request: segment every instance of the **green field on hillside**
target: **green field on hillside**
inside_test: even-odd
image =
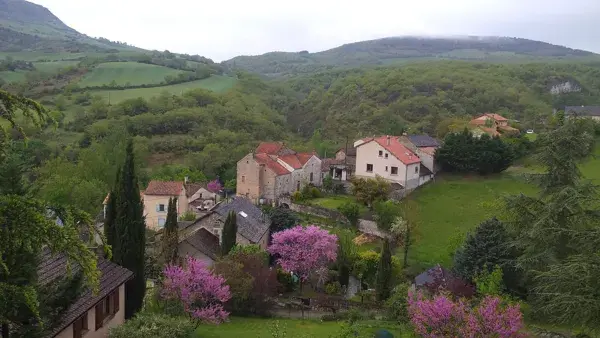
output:
[[[142,54],[144,52],[136,51],[121,51],[117,53],[84,52],[76,53],[64,52],[60,53],[54,52],[50,53],[38,51],[23,51],[21,52],[0,52],[0,59],[4,59],[9,56],[16,60],[31,61],[43,61],[48,60],[52,61],[65,60],[78,60],[84,57],[105,57],[110,55],[123,56],[129,56]]]
[[[25,78],[26,71],[19,70],[17,71],[0,71],[0,79],[7,83],[18,82],[24,80]]]
[[[73,61],[63,61],[41,62],[34,62],[35,69],[41,72],[48,73],[53,73],[58,71],[59,69],[77,65],[80,61],[71,60]]]
[[[280,332],[286,331],[286,337],[335,337],[341,330],[341,323],[335,322],[323,322],[316,320],[284,319],[285,318],[271,319],[250,318],[232,317],[229,322],[218,326],[210,325],[203,325],[198,328],[197,332],[200,337],[207,338],[236,338],[240,337],[257,338],[262,338],[273,337],[272,332],[274,324],[278,324]],[[383,329],[389,330],[396,337],[413,337],[410,330],[404,330],[396,324],[380,321],[366,321],[357,323],[358,331],[363,334],[370,334],[372,337],[378,330]]]
[[[183,71],[156,65],[133,62],[111,62],[100,64],[84,76],[78,84],[81,87],[94,87],[108,85],[113,81],[122,86],[129,85],[158,84],[164,82],[166,76],[176,76]]]
[[[97,90],[90,92],[94,95],[100,95],[112,104],[118,103],[124,100],[140,97],[146,98],[147,99],[156,96],[165,91],[175,95],[179,95],[188,90],[198,88],[202,88],[218,92],[221,92],[230,89],[235,84],[236,79],[232,77],[214,75],[209,78],[205,79],[173,85],[150,88],[144,88],[121,90]]]

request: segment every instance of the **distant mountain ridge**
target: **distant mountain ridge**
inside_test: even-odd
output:
[[[80,33],[65,24],[49,10],[42,6],[23,0],[0,0],[0,51],[7,52],[33,51],[54,52],[82,52],[87,51],[104,52],[135,48],[123,44],[112,42],[105,39],[95,39]]]
[[[521,38],[468,36],[464,37],[421,37],[407,36],[405,37],[392,37],[351,43],[321,52],[311,53],[306,51],[296,52],[273,52],[255,56],[239,56],[223,62],[228,67],[232,69],[241,69],[270,76],[304,73],[325,70],[341,66],[353,67],[365,65],[378,65],[417,60],[438,59],[480,60],[497,61],[516,59],[578,58],[598,56],[591,52],[555,45],[549,43]]]

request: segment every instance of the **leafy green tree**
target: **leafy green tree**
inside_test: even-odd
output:
[[[115,186],[109,197],[106,222],[104,226],[106,237],[113,250],[112,261],[134,272],[134,278],[126,283],[126,297],[125,318],[131,318],[141,308],[145,294],[146,284],[144,271],[145,261],[145,222],[143,214],[143,204],[141,200],[134,160],[133,149],[133,143],[130,139],[127,145],[125,162],[118,172]]]
[[[179,241],[178,239],[177,204],[177,198],[170,198],[169,201],[166,220],[164,229],[163,242],[163,259],[165,264],[176,264],[178,256],[178,245]]]
[[[293,227],[299,224],[301,222],[298,218],[290,209],[277,207],[278,208],[270,208],[267,212],[271,221],[270,230],[273,233],[285,230]]]
[[[10,327],[20,327],[24,322],[28,325],[44,325],[42,315],[44,309],[40,306],[41,294],[37,282],[37,269],[42,250],[46,247],[56,253],[64,253],[71,264],[76,263],[81,267],[86,285],[92,287],[93,291],[98,291],[99,272],[96,266],[97,262],[96,255],[85,243],[80,240],[80,232],[83,228],[93,232],[93,225],[90,219],[86,214],[72,210],[53,210],[43,202],[12,195],[0,197],[0,265],[0,322],[2,326],[2,337],[8,337]],[[56,220],[57,215],[62,222],[62,226]]]
[[[28,192],[29,184],[25,179],[24,175],[28,169],[21,157],[13,152],[5,156],[4,160],[0,161],[0,195],[18,195],[23,196]]]
[[[375,179],[357,178],[352,179],[352,194],[356,197],[357,201],[365,204],[370,208],[372,208],[374,203],[379,200],[385,200],[387,199],[391,189],[390,183],[383,178],[378,175]]]
[[[384,239],[380,258],[377,273],[376,288],[376,292],[377,300],[383,301],[389,298],[392,288],[392,257],[391,246],[388,238]]]
[[[353,228],[355,228],[358,226],[358,222],[360,215],[360,206],[355,203],[349,202],[345,202],[347,203],[342,204],[338,209],[342,215],[344,215],[348,220]]]
[[[232,249],[236,245],[237,231],[237,226],[236,213],[232,211],[228,214],[223,228],[221,244],[221,252],[222,256],[226,256]]]
[[[333,179],[331,175],[327,174],[323,179],[322,186],[323,186],[323,190],[327,192],[331,192],[333,189],[334,183]]]
[[[466,127],[461,133],[451,133],[447,135],[442,146],[436,150],[436,160],[441,166],[443,170],[451,172],[478,173],[482,175],[501,172],[506,169],[511,165],[514,158],[512,147],[506,144],[498,137],[494,137],[484,134],[479,137],[475,137]]]
[[[476,286],[477,292],[480,296],[501,296],[504,290],[503,277],[503,273],[501,267],[497,265],[491,271],[487,268],[482,270],[479,274],[475,276],[473,280]]]
[[[400,206],[396,202],[389,200],[391,201],[380,201],[374,204],[375,220],[379,229],[386,231],[389,231],[394,223],[401,214],[402,211]]]

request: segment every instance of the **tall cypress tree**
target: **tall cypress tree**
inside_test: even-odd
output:
[[[235,212],[231,211],[228,215],[223,228],[221,248],[223,256],[227,255],[236,244],[237,228],[236,216]]]
[[[129,320],[141,308],[146,288],[146,284],[144,276],[145,236],[145,222],[143,214],[143,203],[141,199],[135,168],[133,150],[133,143],[130,139],[126,148],[126,157],[123,166],[118,172],[115,186],[110,195],[105,226],[105,232],[108,242],[112,247],[112,261],[134,272],[134,278],[126,283],[126,295],[125,318]]]
[[[163,258],[165,263],[174,263],[177,261],[178,253],[178,236],[177,213],[177,198],[170,198],[169,201],[168,209],[163,239]]]
[[[391,289],[392,267],[392,257],[391,248],[390,244],[389,239],[386,238],[383,243],[383,245],[380,259],[377,273],[376,286],[376,292],[377,300],[381,301],[385,300],[390,297]]]

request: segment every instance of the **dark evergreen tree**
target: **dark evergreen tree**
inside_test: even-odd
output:
[[[236,216],[235,212],[231,211],[228,215],[225,222],[223,229],[222,235],[221,250],[223,256],[227,255],[236,244],[237,228],[237,223]]]
[[[480,137],[474,137],[469,130],[465,129],[460,133],[451,133],[447,135],[442,146],[436,152],[436,160],[441,166],[443,170],[452,172],[477,173],[482,175],[501,172],[506,169],[511,165],[514,158],[512,147],[504,142],[498,137],[491,137],[485,134]]]
[[[376,295],[378,301],[383,301],[389,298],[392,288],[392,255],[390,242],[387,238],[383,240],[383,245],[381,255],[377,272],[376,287]]]
[[[145,257],[145,222],[143,214],[143,203],[141,199],[135,167],[132,140],[127,143],[125,162],[117,174],[116,185],[109,198],[109,204],[106,227],[106,234],[112,249],[112,261],[134,272],[134,278],[126,283],[126,295],[125,318],[129,319],[141,308],[146,288],[146,283],[144,275]]]
[[[176,263],[178,256],[178,236],[177,213],[177,198],[170,198],[169,201],[168,209],[163,238],[163,258],[165,263]]]

